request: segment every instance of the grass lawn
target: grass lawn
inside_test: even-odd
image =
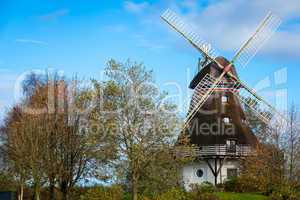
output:
[[[218,192],[217,195],[219,197],[223,200],[267,200],[267,197],[262,195],[246,193],[236,193],[222,192]]]

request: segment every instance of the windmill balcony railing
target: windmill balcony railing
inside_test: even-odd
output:
[[[255,153],[252,147],[248,145],[204,145],[206,146],[191,147],[180,149],[181,150],[176,152],[183,156],[198,156],[202,157],[217,156],[224,156],[239,157],[243,157],[252,155]]]

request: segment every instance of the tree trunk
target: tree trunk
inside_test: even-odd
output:
[[[133,169],[132,174],[132,178],[131,176],[132,180],[132,200],[138,200],[138,178],[137,173],[135,169]]]
[[[36,183],[34,187],[34,199],[36,200],[40,200],[40,188],[39,183]]]
[[[68,191],[67,193],[66,191],[62,193],[62,200],[68,200]]]
[[[137,189],[138,185],[137,187],[137,181],[135,177],[133,177],[132,184],[132,200],[137,200],[138,198],[138,187]]]
[[[68,200],[68,188],[66,180],[65,182],[64,180],[61,184],[60,189],[62,196],[62,200]]]
[[[290,145],[290,155],[289,172],[289,179],[291,182],[294,178],[294,150],[294,142],[295,144],[294,137],[293,129],[294,127],[293,122],[294,118],[292,113],[291,115],[290,130],[289,147]]]
[[[19,190],[20,188],[18,196],[18,200],[23,200],[24,192],[24,188],[23,184],[21,184]]]
[[[55,184],[53,179],[52,178],[48,181],[50,182],[49,186],[50,200],[55,200],[56,199],[55,194]]]

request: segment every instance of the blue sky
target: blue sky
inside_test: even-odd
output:
[[[283,22],[279,30],[250,63],[246,68],[238,68],[241,79],[249,85],[258,89],[258,93],[274,102],[276,91],[287,90],[288,94],[288,102],[300,103],[299,87],[300,81],[300,3],[295,0],[280,1],[276,0],[254,0],[250,1],[236,0],[221,1],[211,0],[200,1],[190,0],[172,1],[168,0],[144,1],[98,0],[0,0],[0,115],[1,117],[7,108],[17,101],[17,93],[14,89],[19,76],[31,70],[51,68],[62,71],[69,76],[76,74],[81,77],[88,79],[91,77],[100,78],[101,71],[108,59],[113,58],[123,62],[129,58],[135,61],[144,62],[148,69],[153,69],[156,80],[163,89],[174,93],[176,89],[173,83],[178,83],[183,94],[179,102],[188,102],[187,85],[192,75],[189,70],[193,72],[200,54],[161,21],[159,15],[168,7],[174,10],[184,17],[193,27],[223,55],[230,59],[242,43],[249,37],[269,9],[282,16]],[[287,79],[279,82],[276,77],[287,72]]]

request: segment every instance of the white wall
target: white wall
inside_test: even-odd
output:
[[[199,162],[195,162],[185,165],[182,170],[182,176],[185,190],[190,190],[190,185],[193,184],[201,184],[201,183],[206,181],[210,182],[214,184],[215,181],[214,176],[210,169],[208,165],[205,161],[197,161]],[[218,174],[218,183],[224,182],[227,178],[227,169],[237,168],[238,170],[239,166],[239,161],[235,159],[236,160],[226,160],[223,165],[221,171],[222,172]],[[203,173],[203,177],[199,178],[196,173],[198,169],[202,169]],[[210,160],[211,165],[214,167],[214,160]],[[219,161],[218,163],[218,169],[219,167]]]

